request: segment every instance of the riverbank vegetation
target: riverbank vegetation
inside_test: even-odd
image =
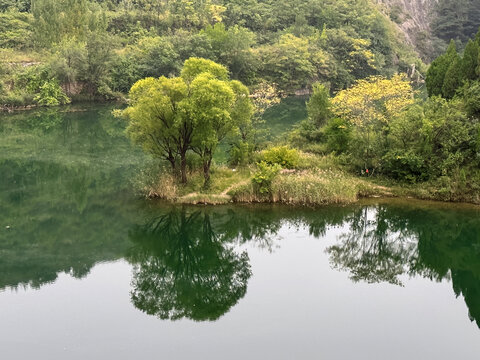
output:
[[[251,126],[253,113],[232,111],[229,115],[230,135],[226,128],[223,136],[230,141],[229,167],[218,167],[213,176],[217,184],[214,190],[210,189],[206,177],[202,187],[175,187],[175,176],[169,175],[170,187],[163,176],[151,185],[149,194],[185,202],[219,203],[231,201],[244,202],[276,202],[300,204],[343,203],[355,202],[360,196],[412,196],[420,198],[453,201],[480,202],[480,176],[479,166],[480,132],[478,115],[477,73],[470,70],[478,67],[478,41],[470,41],[463,56],[457,55],[453,42],[448,51],[433,63],[427,74],[428,98],[420,97],[404,74],[390,77],[373,76],[357,81],[352,87],[339,91],[332,97],[327,85],[316,83],[313,87],[313,93],[307,103],[308,118],[296,126],[287,139],[273,144],[252,143],[248,136],[241,136],[240,128]],[[196,131],[195,117],[183,112],[180,123],[191,121],[192,134],[199,130],[200,141],[205,142],[204,125]],[[450,96],[443,92],[435,93],[432,83],[437,84],[440,77],[444,79],[439,89],[449,89]],[[245,87],[243,108],[254,109]],[[194,160],[191,167],[192,178],[196,178]],[[123,112],[127,117],[134,105]],[[214,148],[209,157],[210,165],[214,154]],[[204,67],[200,70],[209,73],[209,69]],[[211,100],[208,106],[216,106]],[[205,163],[201,155],[199,163]],[[187,178],[181,177],[183,184]]]
[[[393,22],[369,0],[283,1],[254,0],[250,2],[211,0],[201,2],[173,1],[125,1],[53,0],[11,1],[0,3],[0,103],[5,110],[24,106],[51,106],[84,100],[125,100],[128,105],[115,113],[126,120],[127,135],[153,157],[156,164],[142,174],[139,187],[145,195],[183,202],[277,202],[301,204],[349,203],[363,196],[399,195],[451,201],[480,202],[479,53],[480,35],[470,41],[459,55],[454,42],[427,68],[404,40]],[[307,117],[279,137],[268,136],[267,112],[291,95],[305,95]]]
[[[251,88],[266,83],[275,83],[278,89],[287,94],[308,93],[313,83],[317,81],[330,83],[332,91],[348,87],[357,79],[372,75],[390,76],[397,72],[407,72],[414,63],[421,72],[425,68],[413,50],[405,42],[396,25],[369,0],[285,1],[256,0],[250,1],[224,0],[191,1],[179,0],[163,1],[141,0],[130,1],[58,0],[5,0],[0,3],[0,103],[5,109],[28,105],[54,105],[66,102],[65,96],[73,101],[123,99],[135,82],[146,77],[178,77],[184,61],[191,57],[202,57],[226,66],[232,79],[240,81]]]

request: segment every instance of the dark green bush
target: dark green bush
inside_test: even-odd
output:
[[[352,137],[351,130],[350,128],[344,120],[339,118],[332,118],[327,124],[325,128],[325,134],[327,145],[327,150],[330,152],[334,152],[338,154],[343,153],[347,151]]]
[[[394,150],[388,152],[383,158],[383,172],[387,175],[395,179],[411,182],[415,182],[425,180],[427,176],[424,161],[422,157],[412,151],[405,152],[398,150]]]

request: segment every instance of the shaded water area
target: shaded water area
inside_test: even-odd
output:
[[[146,161],[145,156],[131,146],[123,134],[124,122],[113,118],[108,107],[25,113],[0,117],[0,353],[2,359],[191,359],[477,359],[480,349],[480,212],[478,207],[395,200],[376,200],[345,207],[333,206],[313,209],[262,205],[255,206],[181,207],[136,198],[130,181]]]

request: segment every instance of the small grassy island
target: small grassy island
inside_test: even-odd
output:
[[[480,128],[476,115],[479,110],[478,83],[472,85],[461,70],[467,68],[462,62],[471,61],[467,56],[448,59],[456,52],[453,42],[445,54],[434,62],[427,75],[427,87],[432,96],[426,100],[416,98],[417,93],[405,75],[395,75],[389,79],[379,76],[372,76],[358,81],[350,88],[340,91],[332,99],[328,87],[318,82],[313,87],[313,93],[307,102],[308,118],[296,126],[286,139],[274,143],[262,140],[261,114],[280,99],[274,88],[261,87],[251,95],[247,87],[237,80],[230,80],[225,67],[210,60],[193,58],[187,60],[178,78],[147,78],[139,81],[131,88],[129,107],[115,113],[129,121],[127,132],[132,140],[163,163],[158,171],[146,171],[139,180],[145,196],[183,203],[220,204],[231,202],[268,202],[309,205],[355,202],[360,197],[377,196],[407,196],[425,199],[479,203],[480,172],[479,168]],[[444,75],[444,83],[440,89],[436,88],[440,74],[439,64],[451,60]],[[213,161],[218,152],[227,152],[228,165],[216,166]],[[458,79],[452,82],[452,66],[459,66]],[[453,85],[458,86],[449,98],[446,92]]]

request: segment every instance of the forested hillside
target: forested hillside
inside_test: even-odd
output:
[[[193,56],[206,58],[227,66],[232,79],[238,79],[251,88],[263,83],[276,84],[277,89],[287,94],[298,92],[307,93],[315,81],[329,83],[332,91],[341,90],[353,84],[355,80],[373,75],[390,76],[397,72],[407,72],[415,63],[417,69],[422,69],[422,64],[395,24],[371,0],[213,0],[194,1],[180,0],[92,1],[86,0],[0,0],[0,102],[5,108],[30,104],[53,105],[79,99],[120,99],[138,79],[150,76],[177,76],[185,60]]]
[[[415,47],[424,60],[429,62],[445,50],[450,40],[456,41],[458,48],[463,49],[469,39],[475,35],[480,25],[480,0],[377,0],[383,12],[391,18],[399,27],[402,30],[410,44]]]

